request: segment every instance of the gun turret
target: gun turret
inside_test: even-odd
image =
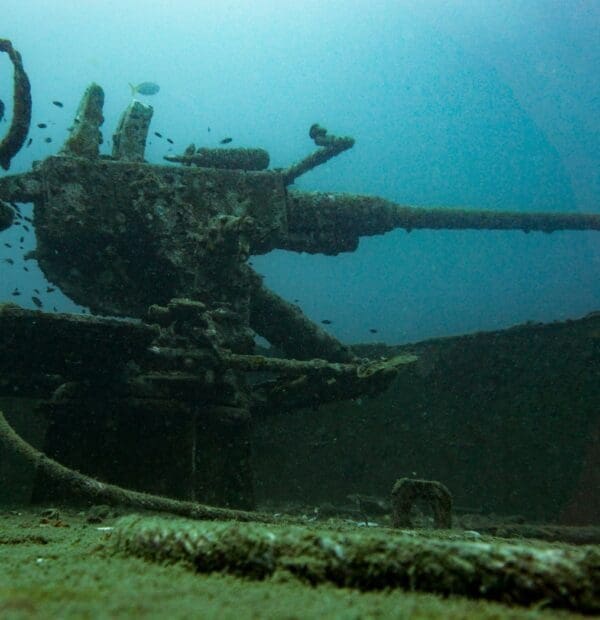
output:
[[[144,161],[145,145],[153,109],[134,101],[124,112],[113,138],[113,156],[100,156],[103,91],[93,83],[86,91],[77,112],[73,131],[58,154],[36,164],[31,172],[0,178],[0,199],[34,202],[34,222],[38,243],[35,256],[47,277],[77,302],[103,314],[142,316],[151,304],[167,304],[172,298],[189,298],[209,304],[224,303],[259,332],[268,332],[270,340],[289,354],[305,359],[318,354],[331,360],[346,361],[354,356],[345,347],[305,318],[299,310],[267,290],[246,261],[251,254],[265,253],[276,248],[331,255],[356,249],[360,237],[381,234],[394,229],[491,229],[553,232],[557,230],[600,230],[600,215],[575,213],[536,213],[402,206],[378,197],[287,190],[289,185],[300,175],[354,146],[352,137],[335,137],[317,123],[309,129],[318,150],[286,169],[267,170],[268,154],[263,149],[187,149],[182,156],[168,156],[169,164],[157,165]],[[294,330],[269,327],[268,316],[280,316],[286,325],[297,325]],[[0,202],[0,224],[9,225],[10,215]],[[303,337],[288,337],[299,329]]]

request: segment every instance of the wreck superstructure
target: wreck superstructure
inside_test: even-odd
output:
[[[43,399],[39,407],[50,421],[46,443],[47,452],[74,467],[138,488],[218,504],[249,508],[253,506],[250,429],[253,415],[277,412],[376,393],[386,388],[399,372],[409,372],[416,356],[373,360],[363,359],[306,317],[299,308],[270,291],[248,263],[248,258],[277,248],[330,255],[356,250],[360,236],[377,235],[396,228],[544,230],[600,230],[600,215],[520,213],[401,206],[377,197],[296,191],[289,187],[298,176],[353,146],[353,138],[332,136],[316,123],[308,131],[318,150],[286,169],[268,170],[269,156],[263,149],[198,149],[193,145],[161,166],[145,162],[144,153],[152,108],[134,100],[124,112],[114,134],[112,155],[101,155],[104,92],[93,83],[83,95],[71,132],[58,154],[36,163],[30,172],[0,178],[0,227],[8,227],[12,221],[11,201],[33,203],[37,247],[33,256],[48,279],[70,297],[99,315],[127,317],[135,322],[31,313],[8,303],[0,308],[1,346],[4,351],[0,393],[9,394],[17,385],[20,394]],[[105,442],[113,428],[120,435],[113,448],[120,452],[141,420],[165,440],[159,451],[166,462],[175,449],[178,453],[159,474],[134,467],[134,463],[157,454],[157,440],[150,438],[118,472],[104,460]],[[269,358],[255,353],[255,334],[265,337],[281,355]],[[27,102],[14,110],[20,128],[29,123]],[[14,140],[1,159],[9,166]],[[45,342],[31,351],[30,341]]]

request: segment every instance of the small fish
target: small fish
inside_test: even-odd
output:
[[[36,296],[32,296],[31,299],[35,305],[39,308],[41,308],[43,305],[42,301],[37,297]]]
[[[61,101],[55,100],[51,102],[51,103],[57,107],[62,108],[64,107],[64,105]]]
[[[11,258],[6,258],[2,260],[4,261],[2,262],[8,263],[6,264],[12,265],[14,264],[14,260]]]
[[[53,287],[49,286],[46,288],[46,292],[49,293],[54,292],[56,289]]]
[[[231,143],[233,139],[231,137],[227,137],[220,140],[219,144],[226,144]]]
[[[27,230],[25,231],[29,232],[29,228],[24,224],[22,226],[24,230]]]
[[[40,289],[34,288],[34,292],[38,294],[39,295],[41,294],[39,290]]]
[[[374,334],[379,332],[378,331],[378,330],[374,328],[370,328],[372,329],[369,329],[369,332]]]
[[[42,122],[41,122],[37,124],[37,127],[40,128],[47,128],[47,124]]]
[[[167,137],[167,142],[171,144],[174,144],[174,141],[172,139],[168,138]]]
[[[29,222],[32,223],[33,223],[33,221],[30,217],[24,216],[24,219]]]
[[[207,128],[207,132],[211,133],[209,132],[211,132],[211,128],[209,125]]]
[[[10,204],[19,214],[21,211],[21,210],[19,206],[16,202],[12,202],[11,200]]]
[[[57,306],[53,306],[53,310],[54,312],[58,312],[57,308],[55,307]]]
[[[328,319],[325,319],[320,322],[323,324],[328,325],[332,324],[332,321]]]
[[[32,138],[29,138],[28,143],[27,141],[26,148],[28,148],[32,143]]]
[[[13,296],[20,296],[21,294],[21,292],[17,289],[16,289],[10,294]]]
[[[17,226],[21,225],[21,223],[17,221],[16,221],[12,223],[14,224],[13,225]]]
[[[6,242],[5,241],[4,245],[9,248],[12,248],[12,245],[10,243]]]
[[[162,134],[156,131],[155,130],[154,134],[156,137],[161,138],[163,137]]]
[[[143,82],[135,86],[133,84],[129,83],[132,92],[132,96],[135,96],[137,94],[148,96],[154,95],[158,93],[160,89],[159,85],[155,83],[151,82]]]
[[[0,99],[0,119],[1,121],[4,116],[5,110],[5,106],[4,102]]]
[[[50,137],[46,137],[44,141],[47,143],[51,143],[52,142],[52,138]]]
[[[20,243],[23,243],[24,242],[24,238],[22,235],[20,238]]]
[[[28,268],[24,266],[23,269],[24,271],[29,272],[29,269]]]

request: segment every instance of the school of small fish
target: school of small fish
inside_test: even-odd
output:
[[[156,82],[145,81],[136,85],[129,83],[133,98],[138,95],[147,96],[154,96],[160,91],[160,87]],[[21,209],[18,204],[10,203],[14,210],[16,219],[14,226],[21,226],[25,232],[30,232],[29,228],[24,222],[32,223],[32,219],[22,214]],[[33,304],[40,309],[44,307],[40,290],[36,288],[30,298]],[[36,124],[38,129],[44,130],[55,123],[51,121],[41,121]],[[9,256],[1,259],[2,263],[11,267],[16,264],[14,258]],[[5,103],[0,99],[0,120],[6,122],[5,115]],[[220,145],[230,144],[234,139],[228,136],[218,140]],[[14,298],[22,295],[22,291],[15,287],[11,294]],[[53,100],[51,104],[58,108],[63,108],[64,104],[59,100]],[[46,295],[57,291],[55,287],[48,285],[45,291]],[[330,319],[322,319],[321,324],[331,326],[334,322]],[[19,237],[19,248],[23,251],[24,236]],[[160,131],[153,131],[154,136],[160,139],[164,137]],[[368,331],[372,334],[378,333],[377,328],[371,327]],[[51,143],[53,137],[45,136],[44,142]],[[26,143],[26,147],[30,146],[34,140],[31,136]],[[166,141],[171,145],[175,144],[173,140],[167,136]],[[12,244],[4,242],[5,247],[12,249]],[[23,265],[23,271],[29,272],[28,266]],[[211,127],[207,126],[207,132],[211,133]],[[25,254],[24,260],[28,260],[29,256]],[[300,300],[294,299],[295,304]],[[52,310],[57,311],[56,305]]]

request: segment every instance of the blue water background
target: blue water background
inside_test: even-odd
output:
[[[234,138],[232,146],[262,146],[270,152],[272,167],[286,167],[314,149],[307,127],[318,121],[334,134],[355,136],[355,148],[298,180],[298,189],[368,193],[416,206],[466,206],[527,211],[600,212],[600,2],[573,0],[549,0],[470,2],[331,0],[295,2],[214,2],[125,0],[81,1],[2,0],[2,36],[11,39],[22,55],[33,86],[33,143],[15,158],[11,172],[27,171],[33,161],[54,153],[65,139],[81,95],[92,80],[105,88],[105,153],[119,116],[130,100],[129,82],[157,81],[161,92],[148,100],[155,108],[147,159],[159,163],[174,139],[177,154],[190,143],[213,147],[226,135]],[[277,252],[251,259],[255,268],[266,276],[266,284],[289,300],[296,300],[310,318],[332,320],[327,329],[346,342],[406,342],[430,337],[506,327],[520,322],[574,318],[600,308],[600,233],[543,233],[402,230],[361,240],[358,251],[333,257]],[[0,263],[0,298],[33,307],[30,297],[38,287],[47,310],[81,311],[58,292],[45,293],[47,284],[34,261],[23,262],[22,254],[35,246],[33,233],[27,234],[19,251],[20,226],[0,233],[0,258],[12,257],[16,264]],[[0,57],[0,99],[11,98],[10,63]],[[50,125],[45,131],[34,126],[40,121]],[[64,108],[53,107],[52,100],[62,100]],[[24,294],[10,297],[15,286]]]

